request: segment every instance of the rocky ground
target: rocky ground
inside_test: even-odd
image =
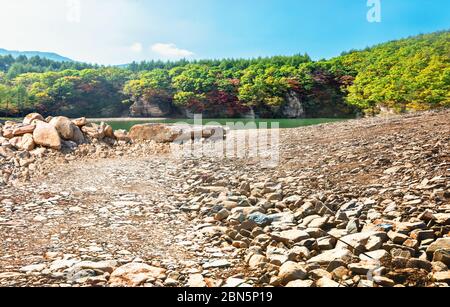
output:
[[[267,165],[266,161],[254,158],[220,158],[206,157],[177,159],[169,154],[168,145],[149,143],[106,143],[96,142],[60,152],[51,150],[0,152],[3,181],[0,185],[0,286],[241,286],[338,287],[449,286],[450,280],[450,111],[381,119],[364,119],[281,131],[280,160],[278,165]]]

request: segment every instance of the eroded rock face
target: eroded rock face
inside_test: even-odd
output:
[[[172,105],[167,102],[149,101],[142,99],[138,99],[130,108],[130,115],[134,117],[166,117],[172,113]]]
[[[299,95],[294,92],[291,92],[287,94],[286,98],[286,102],[284,106],[282,108],[282,115],[287,118],[304,118],[305,116],[305,110],[302,102],[299,96]]]
[[[53,149],[60,150],[61,148],[61,140],[58,132],[54,126],[50,124],[43,122],[37,122],[36,128],[34,129],[33,136],[34,142],[39,145]]]

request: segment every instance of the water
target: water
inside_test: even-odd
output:
[[[321,124],[326,123],[342,121],[347,119],[338,119],[322,118],[318,119],[244,119],[203,119],[203,125],[233,125],[229,127],[238,130],[259,128],[266,124],[268,129],[277,128],[276,124],[278,124],[280,128],[286,129],[287,128],[294,128]],[[194,124],[194,120],[190,119],[169,119],[165,120],[157,120],[135,121],[131,120],[121,121],[105,121],[115,130],[119,129],[130,130],[132,126],[140,124],[151,123],[166,123],[170,124],[177,123]],[[241,125],[237,124],[241,123]]]

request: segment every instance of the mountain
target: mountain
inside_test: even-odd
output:
[[[10,55],[16,58],[17,57],[23,55],[29,58],[36,56],[37,56],[51,60],[61,62],[72,62],[73,60],[55,53],[48,52],[30,51],[16,51],[8,50],[0,48],[0,56]]]

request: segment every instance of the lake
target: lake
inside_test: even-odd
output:
[[[242,119],[203,119],[203,125],[228,125],[232,129],[238,130],[249,129],[254,129],[255,125],[261,128],[266,124],[268,129],[275,128],[294,128],[321,124],[326,123],[342,121],[348,119],[342,119],[321,118],[317,119]],[[132,120],[121,121],[119,118],[114,120],[105,122],[112,126],[114,130],[120,129],[129,130],[135,125],[149,123],[163,123],[172,124],[177,123],[194,124],[194,119],[166,119]]]

